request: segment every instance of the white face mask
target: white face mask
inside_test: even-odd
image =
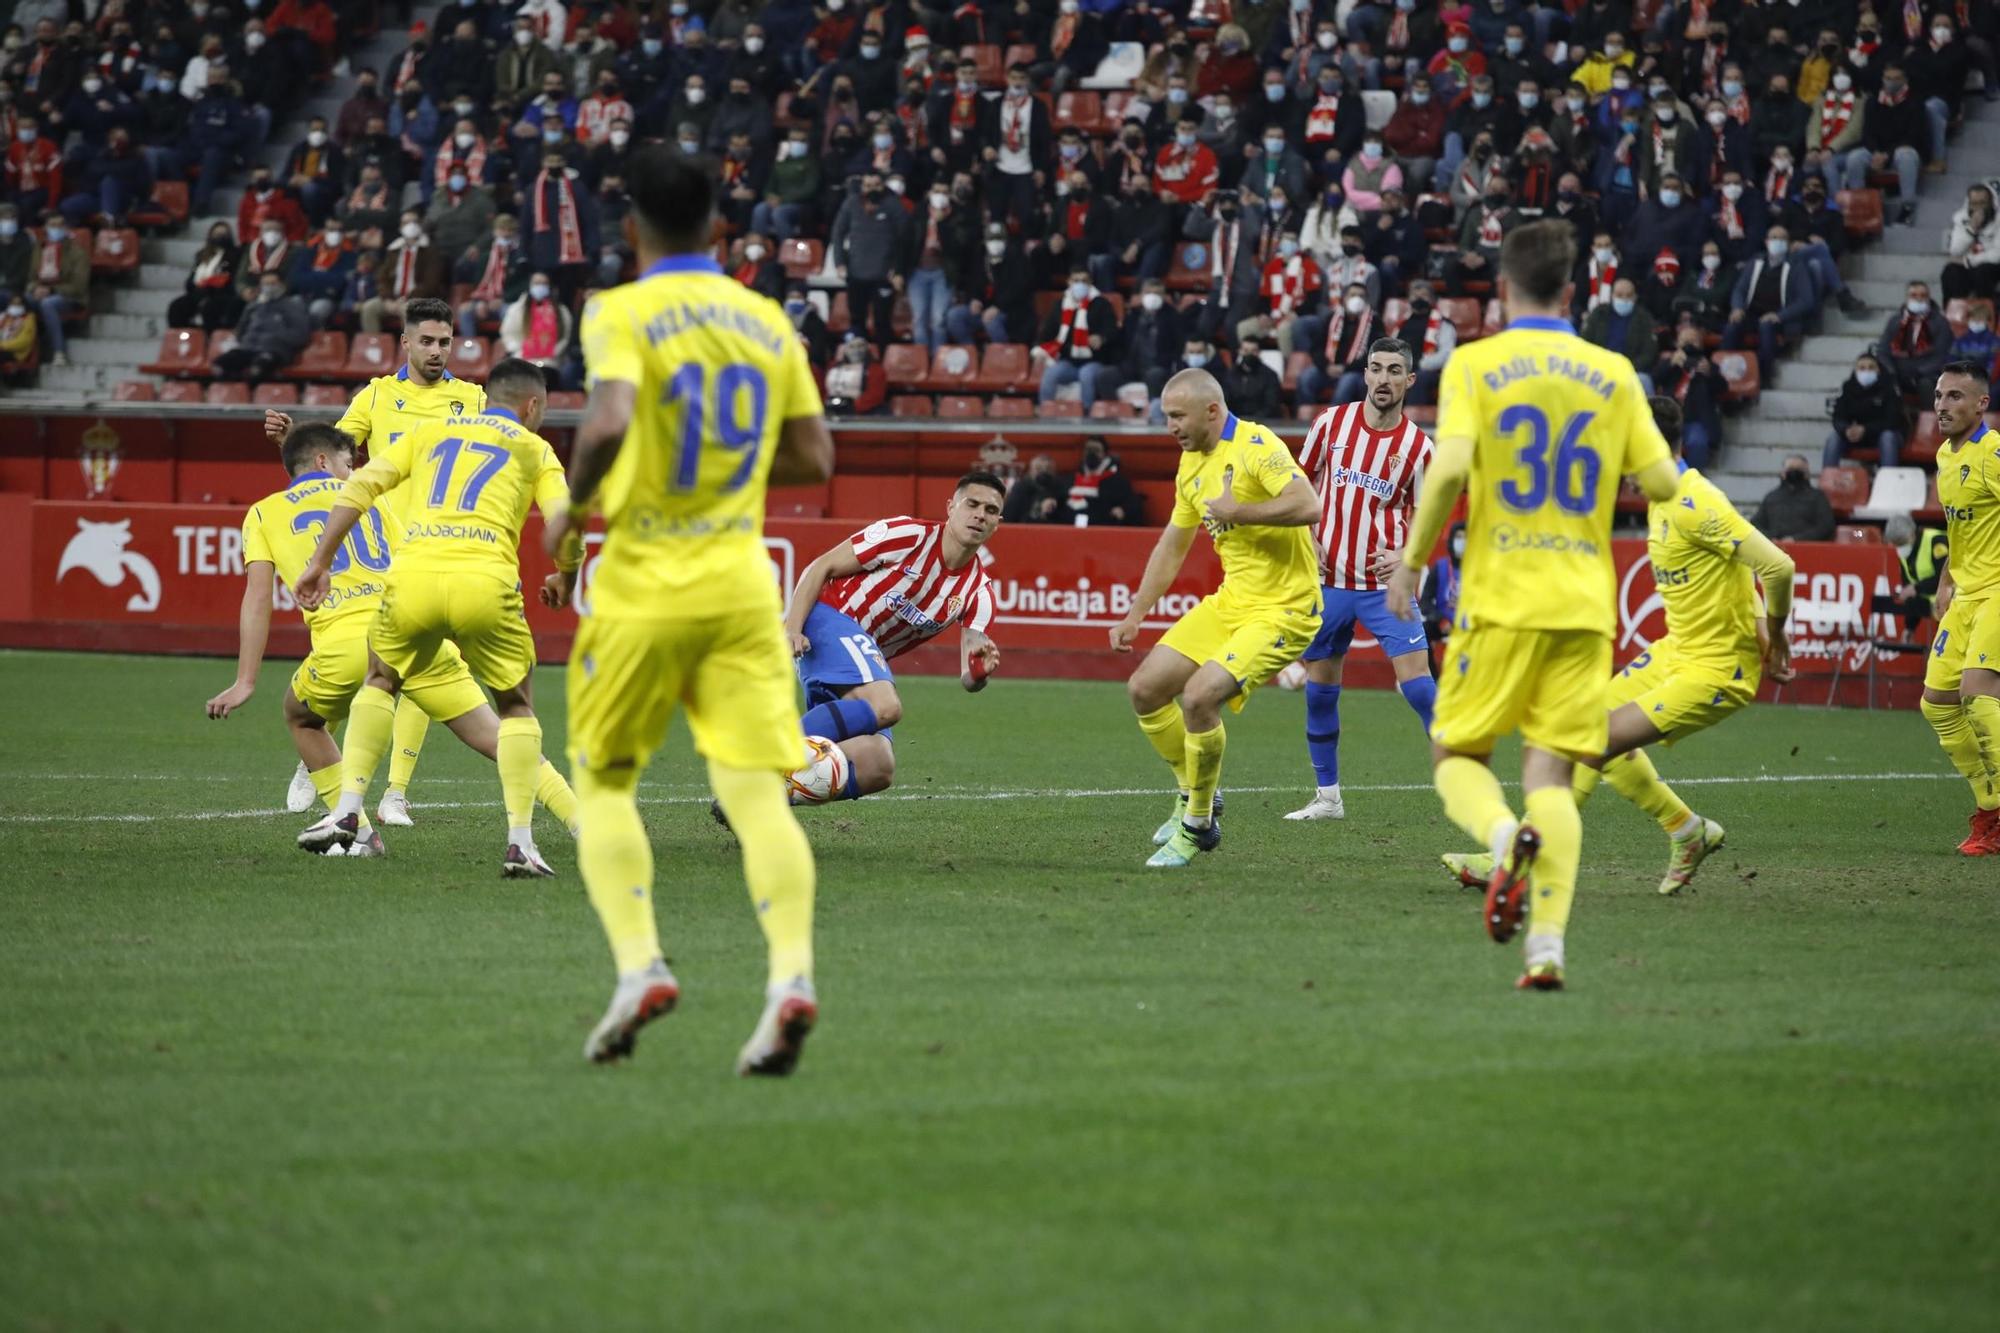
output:
[[[1677,112],[1675,108],[1670,105],[1656,107],[1654,114],[1656,120],[1663,124],[1672,124],[1676,118]]]
[[[1447,43],[1447,49],[1454,54],[1463,53],[1467,48],[1467,40],[1462,37],[1451,37]]]
[[[17,318],[25,314],[25,307],[17,301],[8,307],[8,312],[10,316]]]
[[[458,148],[468,150],[472,148],[476,141],[476,134],[461,132],[455,136],[455,142]]]
[[[1739,200],[1743,193],[1743,186],[1739,183],[1725,183],[1722,188],[1722,193],[1727,200],[1734,201]]]
[[[254,52],[260,49],[265,44],[266,38],[264,34],[257,32],[252,32],[245,35],[244,44],[247,51]]]
[[[337,230],[328,229],[323,234],[323,241],[326,246],[336,248],[341,245],[343,238],[343,233]]]
[[[1350,315],[1358,316],[1363,313],[1366,308],[1365,298],[1358,296],[1350,296],[1343,302],[1345,311]]]
[[[1922,316],[1929,312],[1930,306],[1928,300],[1911,299],[1906,302],[1906,309],[1912,316]]]
[[[521,29],[516,29],[513,35],[514,44],[518,47],[525,48],[534,42],[534,35],[531,30]]]
[[[615,130],[609,133],[609,141],[614,147],[622,148],[629,142],[630,136],[629,131]]]
[[[1675,208],[1680,204],[1682,197],[1678,190],[1664,189],[1659,192],[1658,198],[1661,205],[1665,208]]]
[[[324,130],[311,130],[306,137],[309,145],[316,148],[324,146],[328,136]]]
[[[1069,294],[1074,300],[1081,301],[1088,297],[1090,289],[1089,282],[1079,281],[1069,284]]]
[[[1612,265],[1616,259],[1616,254],[1614,250],[1606,248],[1594,249],[1594,257],[1600,265]]]
[[[760,37],[749,37],[744,40],[743,45],[746,52],[753,55],[760,54],[764,46],[764,39]]]
[[[754,263],[762,260],[766,252],[764,246],[760,244],[751,244],[746,246],[744,254],[747,260]]]
[[[1856,382],[1862,387],[1867,388],[1872,387],[1878,382],[1879,372],[1872,370],[1856,370],[1855,375]]]
[[[1332,50],[1337,43],[1337,35],[1332,32],[1323,32],[1317,34],[1315,43],[1323,50]]]
[[[101,79],[92,78],[83,80],[81,85],[83,90],[87,95],[94,96],[101,91],[103,84]]]
[[[422,234],[421,224],[414,222],[401,224],[400,233],[404,239],[414,242],[420,238]]]
[[[1150,312],[1159,310],[1163,304],[1163,298],[1161,294],[1153,292],[1142,293],[1141,304],[1144,309]]]
[[[1774,238],[1767,241],[1767,251],[1774,260],[1783,260],[1789,252],[1789,244],[1788,240]]]
[[[881,47],[877,45],[864,45],[859,48],[860,55],[864,59],[872,60],[879,57],[881,53]]]
[[[1954,31],[1951,27],[1939,26],[1932,29],[1932,39],[1941,46],[1950,42]]]
[[[889,191],[898,195],[904,195],[906,188],[906,183],[900,179],[891,179],[885,183]]]
[[[685,156],[693,156],[699,153],[700,145],[698,141],[688,140],[678,140],[678,148]]]
[[[10,219],[0,219],[0,239],[10,239],[18,233],[18,221]]]
[[[1713,272],[1719,269],[1721,262],[1720,254],[1703,254],[1701,261],[1702,265],[1705,270]]]
[[[1718,109],[1707,113],[1706,119],[1710,125],[1719,129],[1726,123],[1728,117],[1726,111]]]
[[[689,105],[700,105],[705,99],[705,89],[700,87],[685,88],[685,96]]]
[[[544,283],[533,283],[529,289],[532,299],[536,301],[544,301],[548,299],[550,292],[550,287]]]
[[[893,136],[888,133],[877,133],[872,138],[873,147],[878,151],[887,151],[893,147]]]
[[[281,229],[267,228],[261,231],[262,240],[266,246],[275,246],[284,241],[285,235]]]
[[[1292,239],[1285,239],[1280,242],[1279,251],[1282,256],[1289,258],[1297,254],[1299,247],[1297,241]]]
[[[996,259],[1002,256],[1005,250],[1005,241],[990,238],[985,244],[986,251],[989,256]]]
[[[1623,317],[1631,316],[1637,304],[1634,300],[1614,297],[1612,301],[1612,306],[1616,315]]]
[[[1845,92],[1852,88],[1852,79],[1850,75],[1843,71],[1835,74],[1831,80],[1836,91]]]
[[[946,209],[950,203],[950,197],[948,193],[940,192],[934,192],[929,195],[929,203],[932,209],[940,212]]]

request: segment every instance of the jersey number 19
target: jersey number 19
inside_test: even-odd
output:
[[[768,384],[764,373],[755,365],[735,363],[722,367],[715,377],[713,410],[714,440],[724,449],[743,452],[742,461],[721,490],[726,495],[747,485],[754,471],[764,433],[768,408]],[[676,493],[690,493],[697,487],[709,413],[705,397],[707,366],[691,361],[683,364],[667,383],[660,399],[663,407],[679,402],[683,415],[671,484]],[[745,391],[748,397],[747,412],[743,412]]]

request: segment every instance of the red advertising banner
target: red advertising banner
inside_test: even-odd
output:
[[[232,652],[242,586],[241,511],[234,507],[35,501],[26,534],[14,533],[16,567],[28,570],[28,611],[34,634],[15,621],[4,635],[12,643],[52,642],[47,627],[90,626],[103,632],[82,639],[72,631],[62,641],[172,651]],[[986,551],[996,596],[995,636],[1021,674],[1116,676],[1129,671],[1132,659],[1108,653],[1105,632],[1128,612],[1157,532],[1137,529],[1014,528],[1002,530]],[[1792,625],[1795,661],[1803,676],[1874,671],[1903,678],[1922,674],[1922,654],[1882,651],[1874,642],[1904,638],[1896,617],[1872,614],[1873,598],[1892,592],[1898,577],[1895,555],[1881,546],[1804,544],[1790,548],[1798,564]],[[1664,633],[1664,616],[1641,541],[1613,542],[1619,577],[1619,659],[1630,658]],[[766,531],[775,579],[788,588],[805,563],[855,530],[842,520],[773,520]],[[1220,573],[1208,543],[1199,543],[1177,582],[1146,623],[1158,633],[1215,585]],[[529,617],[546,661],[561,659],[576,621],[572,612],[550,612],[530,600]],[[957,672],[955,635],[898,667]],[[524,572],[531,585],[550,571],[531,521]],[[1373,643],[1357,637],[1359,684],[1372,682]],[[601,538],[592,537],[580,601],[585,606]],[[286,632],[273,649],[300,652],[303,636]],[[290,592],[281,586],[275,595],[278,611],[293,612]]]

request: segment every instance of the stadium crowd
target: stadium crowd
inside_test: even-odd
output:
[[[1590,340],[1622,351],[1687,410],[1689,458],[1703,462],[1719,443],[1726,386],[1709,349],[1754,350],[1763,385],[1829,301],[1858,311],[1837,266],[1849,238],[1836,194],[1882,185],[1911,219],[1920,172],[1941,170],[1971,70],[2000,98],[1997,1],[1761,5],[1730,0],[1334,4],[1324,0],[1002,0],[934,9],[888,0],[451,3],[382,69],[346,67],[344,40],[378,21],[370,0],[246,0],[244,9],[208,0],[28,1],[3,36],[0,116],[7,143],[0,229],[0,356],[38,312],[48,353],[62,355],[62,319],[88,301],[89,266],[74,233],[146,217],[157,180],[188,180],[206,242],[170,315],[175,326],[255,332],[264,348],[226,373],[270,374],[315,327],[381,331],[416,297],[453,298],[462,327],[581,382],[574,321],[583,293],[629,275],[622,165],[635,143],[658,138],[716,160],[725,192],[725,268],[786,305],[839,411],[885,411],[910,378],[883,364],[891,346],[1025,345],[1032,363],[1014,384],[1044,402],[1152,401],[1173,366],[1210,363],[1265,414],[1355,396],[1367,344],[1390,332],[1421,348],[1420,406],[1454,344],[1487,330],[1499,242],[1524,219],[1562,217],[1578,236],[1575,319]],[[1991,192],[1976,190],[1952,225],[1943,293],[1991,301],[2000,248]],[[1917,300],[1885,329],[1881,371],[1903,383],[1957,341]],[[334,118],[311,118],[275,170],[261,152],[308,90],[339,72],[352,86]],[[232,221],[202,221],[217,188],[248,167],[247,189]]]

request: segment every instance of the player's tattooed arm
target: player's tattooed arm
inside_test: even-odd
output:
[[[206,705],[207,714],[212,720],[225,718],[251,698],[268,642],[275,577],[274,565],[268,561],[253,561],[246,565],[244,594],[239,613],[239,653],[236,677],[231,686],[209,699]]]

